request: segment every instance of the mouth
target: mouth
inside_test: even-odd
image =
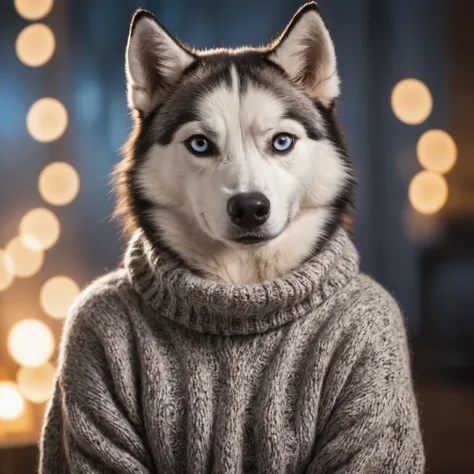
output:
[[[284,227],[277,234],[271,235],[257,232],[244,234],[234,234],[230,240],[235,243],[243,245],[255,245],[262,244],[275,239],[281,235],[285,231],[292,221],[290,213],[289,213],[286,220]]]
[[[247,234],[247,235],[237,237],[232,239],[234,242],[245,245],[255,245],[261,243],[263,243],[273,238],[272,236],[264,235],[251,234]]]

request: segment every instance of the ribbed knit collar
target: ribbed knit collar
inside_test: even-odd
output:
[[[195,274],[164,249],[155,249],[140,231],[135,234],[130,243],[126,253],[125,264],[133,285],[159,317],[163,316],[196,331],[224,335],[242,335],[256,333],[262,333],[304,316],[346,285],[358,273],[359,259],[357,251],[345,232],[339,229],[321,251],[298,268],[282,278],[263,283],[237,286],[210,281]]]

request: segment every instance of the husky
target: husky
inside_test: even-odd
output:
[[[209,279],[236,285],[256,283],[278,278],[294,269],[321,249],[332,235],[351,215],[355,181],[354,172],[337,118],[336,109],[340,85],[334,46],[318,6],[312,2],[301,7],[278,38],[266,46],[204,50],[193,49],[171,34],[150,12],[139,10],[132,21],[126,53],[126,68],[128,103],[133,112],[134,130],[124,148],[124,158],[114,172],[119,194],[116,215],[122,217],[128,230],[141,228],[150,242],[165,246],[194,270]]]

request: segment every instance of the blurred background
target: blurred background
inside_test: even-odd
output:
[[[0,326],[0,474],[29,474],[35,472],[38,436],[55,369],[62,325],[72,300],[94,278],[118,265],[124,246],[117,225],[109,218],[114,204],[109,185],[111,168],[120,160],[120,149],[132,127],[125,103],[124,54],[130,18],[137,6],[152,10],[170,30],[192,45],[201,48],[266,43],[283,28],[303,0],[83,0],[3,0],[0,4]],[[355,239],[362,255],[362,269],[384,284],[400,302],[408,324],[414,373],[430,473],[474,473],[474,73],[474,2],[467,0],[319,0],[336,46],[343,84],[339,113],[359,176]]]

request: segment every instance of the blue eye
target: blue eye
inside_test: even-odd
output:
[[[293,146],[295,141],[293,136],[289,134],[285,133],[280,133],[274,137],[273,143],[272,145],[275,151],[280,152],[284,152],[290,150]]]
[[[189,138],[186,142],[187,147],[190,152],[196,155],[210,155],[212,151],[211,148],[212,148],[211,143],[206,137],[200,135],[196,135]]]

